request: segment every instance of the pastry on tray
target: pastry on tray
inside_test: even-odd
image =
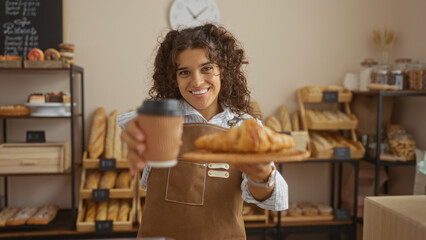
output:
[[[233,127],[224,132],[206,135],[199,137],[194,143],[196,148],[214,152],[248,153],[259,153],[274,152],[286,149],[290,149],[294,147],[294,141],[291,136],[284,134],[277,133],[268,127],[262,126],[254,119],[246,119],[239,127]]]

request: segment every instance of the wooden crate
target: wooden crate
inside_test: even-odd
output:
[[[315,93],[309,92],[307,87],[305,87],[298,90],[300,93],[301,99],[303,102],[310,103],[316,103],[323,102],[323,93],[321,92]],[[345,89],[346,90],[340,91],[338,93],[338,102],[351,102],[352,100],[352,94],[349,90]]]
[[[135,176],[131,181],[131,183],[130,188],[126,189],[119,189],[113,188],[109,190],[109,197],[112,198],[134,198],[136,195],[135,191],[136,187],[136,182],[137,178]],[[89,189],[85,189],[84,187],[86,183],[86,177],[90,170],[91,169],[83,168],[82,173],[82,175],[80,187],[80,197],[84,199],[88,199],[92,198],[92,194],[93,190]],[[128,169],[124,169],[124,171],[128,171]]]
[[[358,120],[354,114],[347,114],[351,121],[313,121],[310,117],[310,116],[306,114],[305,116],[308,129],[313,130],[345,130],[356,129],[358,125]]]
[[[0,61],[0,68],[22,68],[22,59],[18,60],[10,60]]]
[[[69,68],[68,63],[62,60],[54,60],[36,61],[24,60],[23,63],[23,67],[26,68],[39,68],[43,69],[43,68],[47,69],[58,68],[58,69],[65,68]]]
[[[99,168],[100,160],[101,159],[96,159],[88,158],[88,153],[86,152],[84,152],[83,157],[83,168]],[[129,165],[127,159],[116,159],[116,168],[129,168]]]
[[[145,198],[143,197],[138,197],[137,200],[136,218],[137,223],[140,225],[142,222],[142,216],[143,210],[145,206]]]
[[[333,149],[325,150],[321,151],[317,150],[314,144],[311,144],[311,153],[312,157],[319,159],[334,159],[334,151]],[[350,149],[351,159],[360,159],[364,157],[365,151],[365,150],[363,146],[359,141],[355,142],[351,141],[352,144],[356,145],[357,149],[355,150]]]
[[[0,145],[0,174],[23,174],[52,173],[60,173],[69,172],[71,167],[71,157],[70,142],[65,143],[8,143]]]
[[[80,198],[80,201],[78,211],[76,226],[78,232],[95,232],[95,224],[93,221],[92,223],[84,222],[84,219],[86,210],[85,199]],[[117,221],[113,222],[113,232],[126,231],[132,230],[133,228],[133,223],[135,222],[136,208],[136,202],[135,198],[133,198],[132,203],[132,207],[129,213],[129,217],[128,221]]]

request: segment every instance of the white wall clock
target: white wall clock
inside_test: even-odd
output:
[[[214,0],[175,0],[170,8],[169,19],[171,27],[176,30],[179,29],[198,26],[203,24],[210,23],[217,25],[219,24],[220,18],[219,8],[218,7]]]

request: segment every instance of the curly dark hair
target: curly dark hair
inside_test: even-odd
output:
[[[218,65],[221,73],[221,87],[218,98],[218,102],[240,115],[245,113],[252,114],[252,110],[250,106],[250,92],[247,87],[247,80],[241,68],[244,63],[245,57],[244,51],[235,37],[224,28],[209,24],[205,25],[181,30],[172,30],[166,34],[163,41],[159,43],[158,49],[154,64],[153,85],[149,92],[149,96],[154,99],[163,98],[168,98],[181,99],[182,96],[179,90],[176,78],[177,65],[176,60],[179,54],[186,49],[203,49],[207,52],[209,60]]]

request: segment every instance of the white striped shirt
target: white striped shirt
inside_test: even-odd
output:
[[[256,204],[260,208],[278,211],[284,210],[288,208],[288,186],[281,174],[277,171],[275,178],[275,187],[271,196],[271,197],[261,202],[254,199],[248,188],[248,183],[246,174],[242,173],[243,179],[241,185],[242,193],[242,197],[245,202]],[[224,107],[224,111],[214,116],[211,120],[207,121],[202,115],[184,100],[180,100],[180,105],[184,112],[184,123],[193,123],[198,122],[214,124],[222,127],[229,128],[229,123],[227,122],[239,116],[230,110],[230,108]],[[137,115],[136,111],[127,113],[118,116],[118,123],[123,130],[125,124],[131,119]],[[147,182],[151,166],[146,166],[142,173],[141,186],[147,191]],[[241,119],[254,118],[247,114],[244,114]],[[239,121],[236,125],[240,125],[243,121]],[[270,165],[275,165],[272,161]],[[259,124],[262,123],[258,120]]]

